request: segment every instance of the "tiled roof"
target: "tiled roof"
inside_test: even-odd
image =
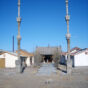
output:
[[[45,55],[49,55],[54,54],[57,50],[59,53],[61,49],[59,48],[61,47],[37,47],[36,50],[37,51],[41,54]]]

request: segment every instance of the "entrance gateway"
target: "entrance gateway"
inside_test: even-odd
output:
[[[61,47],[60,46],[58,47],[53,47],[47,46],[49,47],[36,47],[36,52],[39,52],[37,53],[41,55],[41,62],[47,63],[48,62],[52,62],[50,63],[54,62],[54,56],[57,52],[59,55],[60,50],[61,52]]]
[[[42,55],[43,59],[43,62],[53,62],[53,55]]]

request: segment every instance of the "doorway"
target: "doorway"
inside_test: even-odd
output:
[[[52,55],[44,55],[44,62],[51,62],[51,64],[53,60]]]

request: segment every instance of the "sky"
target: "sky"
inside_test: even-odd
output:
[[[22,40],[21,41],[21,49],[24,49],[30,52],[34,52],[36,47],[36,46],[40,46],[45,47],[49,45],[50,46],[61,46],[63,51],[67,51],[67,43],[65,35],[66,35],[67,31],[67,27],[65,19],[66,13],[66,9],[65,0],[21,0],[21,18],[22,18],[20,31],[21,33]],[[75,47],[84,48],[88,48],[88,10],[88,0],[69,0],[69,13],[70,17],[69,28],[71,36],[71,42],[70,46],[71,48]],[[0,0],[0,49],[11,51],[12,51],[12,38],[14,35],[14,47],[16,51],[17,49],[17,41],[18,25],[16,19],[18,15],[18,13],[17,0]]]

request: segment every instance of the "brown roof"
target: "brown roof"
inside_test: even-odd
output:
[[[2,52],[1,54],[0,52],[0,55],[4,54],[6,52]]]
[[[86,51],[87,49],[88,51],[88,48],[83,48],[85,49],[80,49],[80,50],[70,54],[74,56],[76,54],[78,54]]]
[[[70,55],[74,55],[75,54],[80,50],[82,50],[80,48],[76,47],[72,48],[70,51]],[[60,54],[65,55],[67,54],[67,52],[63,52]],[[71,52],[75,50],[78,50],[76,52],[72,53]]]
[[[4,51],[1,53],[0,54],[1,56],[2,54],[7,53],[11,55],[17,56],[18,55],[14,52]]]
[[[80,50],[80,48],[79,47],[75,47],[71,49],[71,51],[76,50]]]
[[[66,55],[68,53],[66,52],[61,52],[61,55]]]
[[[20,49],[20,54],[23,56],[33,56],[33,54],[28,52],[28,51]],[[17,54],[17,51],[16,52]]]

